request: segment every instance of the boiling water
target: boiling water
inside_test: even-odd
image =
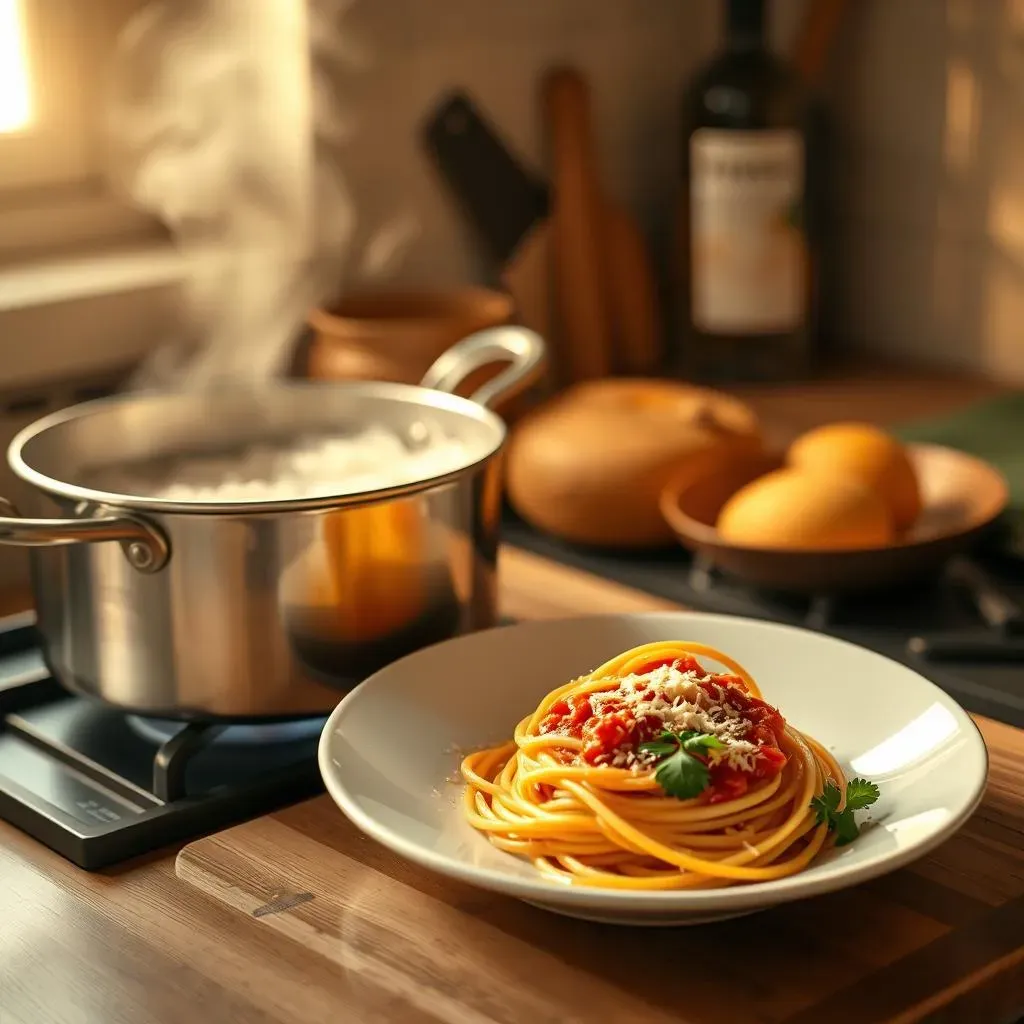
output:
[[[387,428],[374,426],[346,436],[300,438],[286,443],[253,444],[240,452],[185,456],[95,473],[90,483],[98,489],[130,495],[182,502],[256,502],[309,499],[365,492],[431,479],[465,467],[469,457],[465,444],[420,424],[408,442]]]

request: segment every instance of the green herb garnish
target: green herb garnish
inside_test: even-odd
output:
[[[722,749],[726,746],[716,736],[690,731],[675,733],[665,730],[654,740],[640,744],[639,751],[654,755],[658,760],[654,778],[667,795],[683,800],[690,799],[700,795],[707,787],[709,780],[709,768],[699,757],[714,749]]]
[[[856,778],[847,782],[845,805],[840,811],[841,791],[832,781],[825,784],[822,795],[812,799],[810,806],[815,811],[818,824],[827,824],[829,831],[834,831],[836,835],[836,846],[844,846],[858,837],[860,829],[855,820],[855,812],[867,808],[879,798],[879,790],[877,785],[861,778]]]

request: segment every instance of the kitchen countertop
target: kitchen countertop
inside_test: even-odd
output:
[[[435,1017],[413,1010],[397,995],[404,983],[399,975],[394,993],[373,984],[359,971],[346,971],[328,956],[316,955],[288,934],[287,922],[233,909],[175,877],[175,847],[146,860],[96,874],[87,874],[5,824],[0,827],[0,1023],[10,1024],[194,1024],[200,1009],[203,1020],[252,1024],[321,1024],[363,1020],[377,1024],[416,1024],[420,1021],[487,1022],[476,1007],[465,1006],[465,1013]],[[977,896],[944,886],[931,890],[950,898],[948,919],[983,907],[995,885],[1013,898],[954,934],[938,935],[902,960],[880,974],[878,983],[856,989],[856,1013],[842,990],[822,1008],[829,1020],[929,1020],[912,1011],[949,1002],[956,1011],[942,1020],[1004,1023],[1013,996],[1024,991],[1024,879],[1015,876],[995,882],[992,876],[1006,860],[1006,845],[1024,846],[1024,826],[1016,808],[1024,804],[1024,732],[991,721],[979,720],[992,754],[994,797],[982,839],[995,845],[989,853],[972,839],[970,856],[957,854],[954,870],[978,875],[949,880]],[[502,553],[502,611],[514,617],[547,618],[582,612],[622,612],[672,608],[672,604],[510,548]],[[380,892],[402,893],[401,883],[379,876]],[[304,812],[300,806],[277,820],[294,824]],[[867,894],[868,906],[877,906],[877,894]],[[910,918],[924,922],[924,906]],[[862,1018],[860,1007],[880,1012]],[[901,1017],[889,1012],[894,1005],[907,1013]],[[412,889],[407,899],[422,902]]]
[[[175,847],[146,859],[97,874],[86,874],[8,825],[0,824],[0,1016],[1,1024],[191,1024],[196,1020],[289,1024],[364,1020],[412,1022],[433,1019],[395,1003],[393,1015],[382,1010],[381,992],[367,994],[365,981],[355,984],[330,961],[310,957],[307,951],[262,922],[214,902],[175,877]],[[789,431],[848,413],[883,421],[939,414],[999,390],[990,385],[939,378],[925,382],[920,375],[899,380],[857,380],[744,391],[757,408]],[[500,565],[503,613],[523,618],[670,608],[674,605],[512,549],[504,551]],[[955,1005],[956,1014],[942,1019],[985,1021],[1014,994],[1024,990],[1024,947],[979,969],[957,975],[955,962],[947,960],[949,988],[931,993],[927,1006]],[[1024,732],[981,720],[1002,792],[1024,805]],[[925,1004],[894,982],[890,990],[866,994],[875,1008],[905,999],[906,1015],[883,1019],[918,1020]],[[0,607],[9,611],[24,600],[7,594]],[[1024,898],[1007,905],[1024,919]],[[484,1020],[468,1009],[459,1022]],[[935,956],[956,955],[944,945]]]

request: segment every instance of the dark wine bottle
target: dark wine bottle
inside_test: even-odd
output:
[[[766,0],[726,0],[726,44],[724,50],[698,75],[685,98],[683,122],[682,187],[678,222],[677,357],[682,372],[691,379],[718,382],[788,379],[805,375],[811,362],[814,262],[806,226],[808,188],[807,143],[809,97],[798,74],[770,50],[766,42]]]

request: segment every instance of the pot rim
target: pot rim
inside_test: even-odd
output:
[[[492,411],[469,399],[443,391],[398,382],[336,381],[278,381],[256,388],[227,388],[220,392],[253,393],[289,391],[302,392],[358,392],[367,398],[410,403],[421,407],[443,409],[493,428],[496,432],[496,443],[482,455],[449,472],[385,488],[309,498],[257,501],[186,502],[99,490],[56,479],[32,467],[22,454],[28,444],[48,431],[91,414],[141,399],[185,397],[192,393],[176,390],[150,390],[114,395],[76,404],[40,418],[17,432],[7,448],[7,461],[12,472],[20,479],[51,495],[96,505],[167,514],[200,515],[226,515],[279,514],[322,511],[331,508],[364,506],[421,493],[473,473],[494,458],[504,446],[508,431],[505,422]]]

